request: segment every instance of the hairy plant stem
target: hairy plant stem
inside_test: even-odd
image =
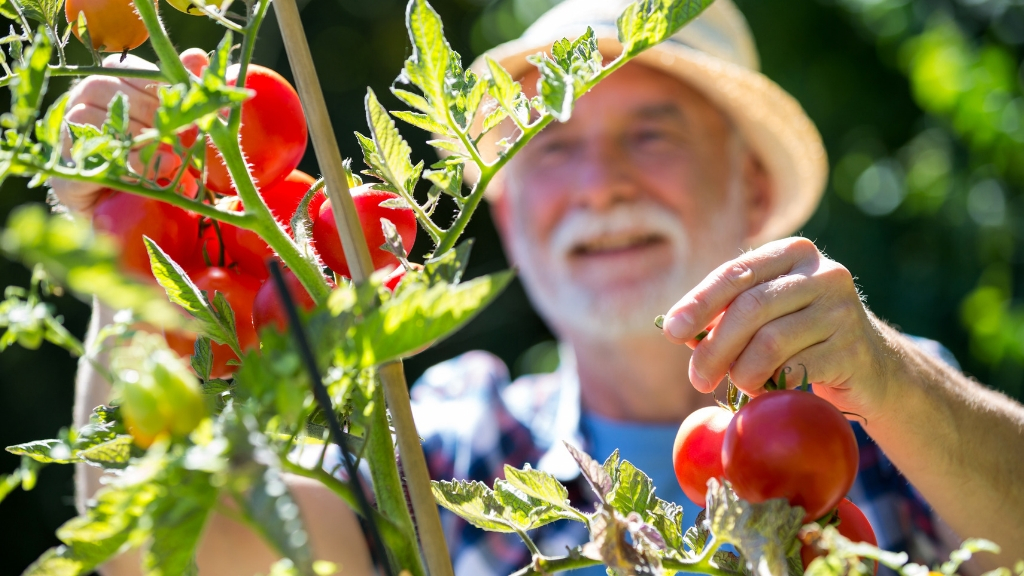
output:
[[[403,567],[411,565],[410,559],[419,559],[418,550],[415,539],[410,540],[405,532],[400,529],[395,523],[379,512],[374,509],[373,514],[375,523],[383,540],[387,547]],[[341,499],[355,512],[359,513],[358,499],[353,492],[351,486],[319,467],[311,470],[303,467],[282,457],[282,467],[284,471],[299,476],[318,481]],[[415,576],[422,576],[423,572],[419,572]]]
[[[242,155],[236,131],[231,130],[220,121],[215,121],[210,129],[209,134],[225,163],[245,209],[245,213],[253,218],[248,229],[256,232],[277,254],[288,268],[293,272],[317,304],[325,302],[330,291],[321,271],[312,263],[304,257],[301,251],[275,219],[257,190]]]
[[[250,14],[245,28],[240,51],[239,68],[236,83],[237,87],[244,88],[248,68],[252,58],[255,46],[255,39],[265,17],[270,3],[269,0],[260,0],[256,5],[255,11]],[[232,109],[228,121],[228,126],[232,132],[237,134],[241,125],[241,105]]]
[[[151,44],[158,57],[160,68],[168,80],[174,83],[187,83],[189,79],[189,73],[182,63],[178,54],[170,40],[163,26],[156,9],[155,0],[137,0],[134,4],[149,33]]]
[[[387,417],[385,400],[382,386],[378,384],[375,388],[373,399],[373,409],[371,414],[365,441],[366,458],[371,462],[370,471],[378,506],[382,514],[395,524],[415,550],[417,540],[415,528],[405,500],[405,495],[395,456],[395,449]],[[409,570],[418,575],[424,574],[424,569],[417,549],[414,554],[410,554],[405,558],[396,557],[400,569]]]
[[[453,248],[468,224],[483,197],[487,187],[503,166],[546,126],[555,119],[547,113],[534,123],[526,127],[521,135],[504,154],[491,164],[486,163],[480,156],[474,144],[455,122],[453,118],[449,117],[449,125],[457,133],[480,170],[480,176],[457,218],[445,233],[433,254],[440,255]],[[608,76],[630,60],[632,56],[620,55],[585,85],[578,97],[583,95]]]
[[[183,209],[188,210],[209,218],[246,229],[254,229],[255,217],[248,213],[229,212],[220,209],[215,206],[187,198],[171,191],[170,187],[166,189],[154,189],[138,184],[132,184],[117,180],[111,180],[100,178],[75,170],[67,169],[57,166],[41,166],[34,164],[16,162],[14,164],[28,167],[32,172],[71,181],[95,184],[125,192],[161,201]]]
[[[548,557],[535,555],[531,564],[515,572],[510,576],[539,576],[594,566],[603,565],[600,561],[577,555],[558,557]],[[718,567],[710,562],[713,552],[703,554],[697,559],[693,561],[680,561],[669,559],[662,560],[663,568],[674,571],[699,574],[705,574],[711,576],[740,576],[740,573]]]

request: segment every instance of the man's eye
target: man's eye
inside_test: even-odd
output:
[[[644,144],[649,143],[665,142],[671,140],[670,136],[666,131],[662,130],[650,129],[652,130],[645,130],[637,132],[634,136],[634,140],[638,143]]]

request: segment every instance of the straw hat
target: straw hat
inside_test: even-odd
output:
[[[799,229],[812,215],[824,191],[828,169],[826,153],[819,133],[798,102],[775,83],[759,72],[759,57],[746,21],[731,0],[715,0],[701,15],[667,40],[636,57],[636,61],[679,78],[702,93],[730,117],[760,158],[773,181],[774,194],[772,212],[754,245],[789,235]],[[502,65],[515,78],[521,78],[532,66],[525,57],[540,52],[549,52],[554,41],[564,38],[575,39],[591,25],[597,36],[600,50],[607,56],[617,56],[622,49],[617,37],[616,18],[630,2],[626,0],[565,0],[544,14],[517,39],[497,46],[485,53]],[[471,65],[477,73],[486,74],[486,63],[483,55]],[[492,160],[498,151],[492,145],[480,149]],[[490,186],[487,194],[492,200],[500,191],[500,186]]]

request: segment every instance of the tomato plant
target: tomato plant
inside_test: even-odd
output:
[[[849,422],[834,406],[811,393],[800,390],[779,390],[765,393],[753,399],[737,412],[726,430],[722,452],[722,462],[725,476],[740,497],[754,503],[783,497],[792,505],[805,509],[804,521],[809,522],[822,516],[838,504],[853,484],[858,466],[858,447]]]
[[[309,106],[323,182],[294,171],[306,148],[307,122],[296,91],[278,73],[251,63],[268,2],[191,4],[225,32],[216,50],[177,52],[153,2],[138,0],[128,15],[119,0],[72,0],[65,6],[71,20],[86,12],[89,51],[73,63],[54,16],[21,0],[9,0],[19,20],[2,67],[13,97],[0,142],[0,178],[28,177],[32,186],[58,180],[113,191],[95,208],[95,230],[78,216],[52,217],[37,205],[15,210],[0,240],[3,251],[34,268],[32,288],[8,287],[0,311],[3,346],[52,342],[89,361],[117,394],[57,438],[7,448],[24,459],[16,474],[0,479],[0,499],[18,482],[29,489],[38,466],[84,462],[109,472],[109,483],[83,486],[90,505],[57,532],[62,542],[27,569],[27,576],[89,573],[118,554],[139,549],[147,573],[194,574],[198,549],[213,514],[229,514],[285,560],[262,572],[311,576],[327,571],[317,560],[287,478],[295,475],[320,484],[359,512],[383,574],[451,575],[437,503],[481,528],[517,535],[535,555],[519,574],[551,573],[604,564],[615,573],[703,572],[719,576],[739,576],[751,568],[786,574],[806,515],[821,515],[842,498],[856,462],[840,432],[850,429],[832,407],[808,393],[773,392],[750,402],[730,421],[722,444],[722,476],[713,467],[719,415],[684,434],[679,453],[698,462],[709,491],[707,521],[684,528],[681,507],[659,499],[649,477],[615,454],[602,464],[567,445],[602,505],[593,511],[577,510],[556,477],[539,469],[507,467],[493,486],[461,481],[431,483],[412,417],[401,361],[464,326],[512,280],[510,271],[464,280],[471,242],[459,242],[488,187],[510,159],[548,124],[570,118],[574,100],[650,46],[668,38],[709,4],[710,0],[654,0],[628,5],[616,24],[621,50],[607,62],[592,29],[531,59],[541,72],[536,98],[531,98],[497,61],[468,69],[444,38],[440,17],[425,0],[410,0],[406,17],[412,49],[392,94],[413,110],[389,112],[370,90],[366,97],[367,134],[358,136],[367,185],[337,156],[333,131],[318,101],[312,66],[302,51],[301,23],[293,0],[276,0],[276,11],[293,71]],[[96,75],[125,89],[126,78],[160,85],[151,127],[131,128],[140,100],[123,90],[102,102],[107,116],[95,126],[65,123],[66,94],[41,111],[51,76],[81,77],[82,94]],[[79,342],[42,301],[51,285],[120,311],[92,342]],[[541,555],[529,532],[555,520],[580,522],[591,540],[561,556]],[[137,17],[144,24],[157,65],[103,68],[94,48],[123,51],[142,41],[130,34]],[[856,551],[813,523],[829,561],[853,570],[857,556],[881,560],[897,570],[907,562],[870,548]],[[428,144],[445,153],[443,161],[416,161],[393,118],[434,134]],[[265,329],[260,343],[255,326],[280,325],[282,292],[309,311],[292,335]],[[516,128],[503,153],[486,160],[479,143],[505,119]],[[432,244],[423,264],[405,262],[420,228]],[[134,160],[156,148],[176,165],[140,169]],[[337,476],[323,466],[333,443],[348,474]],[[265,258],[289,271],[261,285]],[[324,276],[323,263],[352,280],[333,285]],[[294,456],[300,447],[320,451],[315,464]],[[113,25],[86,6],[110,7]],[[442,197],[455,214],[433,218]],[[806,476],[786,483],[780,465]],[[155,279],[165,294],[129,275]],[[370,488],[354,462],[369,469]]]
[[[256,187],[266,187],[274,184],[284,178],[297,167],[306,149],[307,139],[306,121],[298,95],[290,83],[273,70],[253,64],[248,67],[244,83],[246,88],[256,93],[241,105],[241,127],[239,131],[239,145],[252,170],[251,175]],[[207,146],[206,161],[208,173],[206,183],[209,188],[221,194],[234,194],[236,191],[223,157],[211,141]],[[229,86],[237,83],[240,66],[236,64],[228,69],[226,79]]]
[[[397,266],[400,262],[395,255],[381,248],[386,242],[380,219],[387,219],[394,224],[401,239],[407,255],[415,240],[417,229],[416,216],[411,208],[380,206],[384,202],[396,200],[400,198],[396,193],[374,189],[369,185],[351,190],[366,242],[369,247],[374,268],[378,270],[390,266]],[[313,223],[313,244],[327,265],[338,274],[345,277],[350,277],[349,266],[340,242],[332,204],[323,203]]]
[[[673,465],[677,479],[685,495],[697,505],[704,507],[708,479],[715,478],[721,480],[724,475],[722,463],[722,449],[724,437],[733,415],[729,409],[718,406],[699,408],[683,421],[677,433],[673,448]]]

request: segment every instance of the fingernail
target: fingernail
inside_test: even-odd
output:
[[[692,321],[684,314],[678,314],[665,319],[664,326],[664,330],[677,339],[684,339],[692,328]]]
[[[695,369],[691,369],[690,373],[690,377],[691,383],[695,389],[701,392],[705,392],[710,389],[710,385],[706,379],[698,373]]]

